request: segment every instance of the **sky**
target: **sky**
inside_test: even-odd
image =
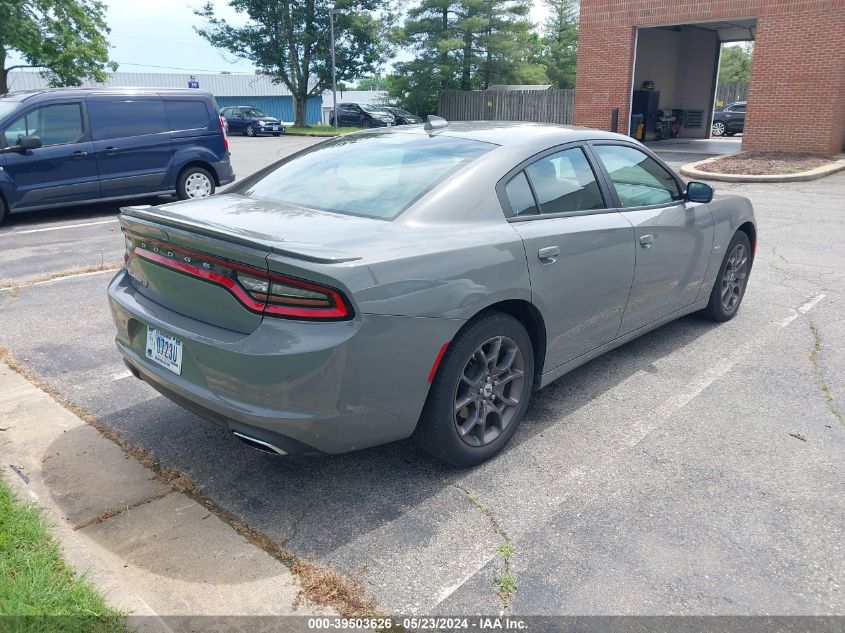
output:
[[[213,73],[224,71],[235,73],[252,73],[255,69],[250,63],[236,58],[213,47],[196,33],[192,27],[202,25],[202,19],[193,14],[193,9],[202,6],[206,0],[106,0],[107,10],[107,21],[110,26],[111,59],[120,64],[119,70],[123,72],[178,72]],[[224,0],[213,0],[218,14],[236,23],[243,20],[228,5]],[[546,11],[541,0],[535,0],[532,18],[538,21],[543,19]]]

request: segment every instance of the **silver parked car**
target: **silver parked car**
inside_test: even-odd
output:
[[[503,122],[447,123],[432,117],[428,124],[355,133],[315,145],[257,173],[225,194],[202,200],[123,208],[120,220],[126,239],[126,266],[108,286],[119,349],[133,373],[182,406],[220,424],[252,446],[281,454],[343,453],[413,436],[425,450],[456,465],[474,465],[495,455],[516,432],[532,393],[600,354],[680,316],[699,311],[718,322],[732,318],[742,303],[757,240],[752,204],[736,195],[715,198],[708,184],[684,182],[643,146],[622,135],[561,126]]]

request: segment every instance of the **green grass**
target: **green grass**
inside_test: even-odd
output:
[[[286,134],[293,135],[308,135],[331,136],[338,134],[346,134],[357,131],[359,131],[363,128],[349,127],[340,127],[336,131],[334,127],[325,125],[312,125],[314,126],[302,127],[286,127]]]
[[[0,628],[4,631],[80,631],[110,632],[125,631],[125,615],[110,608],[100,593],[82,577],[75,574],[63,561],[58,544],[53,538],[48,524],[37,507],[17,501],[6,481],[0,477]]]

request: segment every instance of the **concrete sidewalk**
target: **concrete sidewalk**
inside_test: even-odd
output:
[[[153,616],[132,622],[150,630],[171,630],[164,616],[205,615],[305,615],[330,612],[307,604],[293,608],[301,587],[286,565],[245,539],[203,505],[156,479],[154,473],[124,453],[119,447],[4,364],[0,362],[0,458],[4,475],[21,499],[35,501],[55,525],[66,561],[102,590],[110,604],[133,615]]]

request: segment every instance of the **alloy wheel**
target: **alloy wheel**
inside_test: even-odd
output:
[[[253,127],[249,124],[246,128],[245,132],[247,136],[251,137],[255,135],[255,131]]]
[[[474,351],[464,367],[455,390],[454,403],[454,421],[459,435],[464,442],[475,447],[485,446],[496,440],[508,427],[515,417],[521,401],[525,395],[525,362],[519,346],[511,339],[505,336],[498,336],[485,341]]]
[[[731,312],[735,309],[742,297],[747,279],[748,275],[748,253],[744,244],[737,244],[729,256],[721,279],[722,289],[721,301],[723,309],[727,312]]]
[[[726,127],[724,122],[719,121],[712,124],[712,136],[723,136],[726,131]]]
[[[185,182],[185,191],[189,199],[195,199],[207,197],[211,195],[212,188],[212,184],[208,176],[202,173],[195,172],[189,175]]]

